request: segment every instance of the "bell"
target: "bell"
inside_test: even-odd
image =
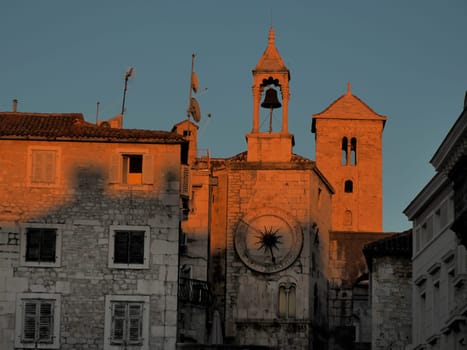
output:
[[[264,100],[261,104],[261,107],[270,109],[274,109],[278,108],[282,106],[278,99],[276,90],[272,88],[270,88],[266,91]]]

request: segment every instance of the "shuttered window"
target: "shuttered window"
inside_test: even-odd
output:
[[[114,234],[114,263],[121,264],[144,264],[144,249],[145,231],[116,231]]]
[[[141,345],[143,342],[143,302],[113,302],[111,305],[112,310],[111,331],[111,344],[134,345]]]
[[[130,185],[154,184],[153,165],[154,167],[152,154],[141,154],[119,153],[112,155],[109,178],[110,183],[118,183]]]
[[[57,152],[53,150],[32,150],[32,167],[31,182],[35,183],[39,183],[50,184],[55,183],[56,173],[56,160]]]
[[[110,268],[125,269],[145,269],[149,268],[150,237],[150,231],[149,226],[119,225],[111,225],[109,228],[109,250],[108,263]]]
[[[26,244],[25,261],[30,262],[55,262],[56,258],[56,242],[57,234],[55,229],[41,228],[28,228],[26,234]]]
[[[53,338],[54,302],[53,300],[23,300],[23,323],[22,342],[27,343],[53,343]]]

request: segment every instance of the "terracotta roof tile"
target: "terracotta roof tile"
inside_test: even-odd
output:
[[[143,130],[137,129],[124,129],[104,127],[93,124],[85,121],[83,115],[79,113],[64,113],[56,114],[12,112],[0,112],[0,139],[50,139],[78,141],[117,142],[125,142],[166,143],[180,143],[185,142],[182,137],[173,133],[166,131]]]

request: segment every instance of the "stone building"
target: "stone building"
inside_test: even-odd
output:
[[[1,112],[0,120],[0,349],[45,349],[175,349],[176,337],[179,228],[180,216],[180,171],[187,158],[187,143],[182,137],[172,132],[122,129],[120,116],[96,125],[86,122],[81,114],[52,114]]]
[[[412,267],[411,263],[412,247],[412,231],[408,230],[368,244],[364,248],[364,253],[369,270],[369,293],[371,316],[371,350],[384,350],[388,349],[403,350],[411,343],[412,317]]]
[[[466,322],[467,310],[467,265],[465,245],[460,244],[465,237],[465,190],[466,178],[465,174],[466,164],[467,123],[466,102],[463,111],[431,159],[431,163],[435,168],[436,174],[406,208],[404,212],[413,223],[413,326],[412,341],[413,349],[462,349],[466,348],[467,334]]]
[[[316,162],[293,152],[294,136],[289,129],[290,74],[275,45],[275,33],[271,28],[266,49],[253,70],[252,130],[246,136],[247,150],[228,158],[213,158],[197,149],[198,126],[189,119],[176,124],[171,132],[121,129],[121,116],[96,125],[85,122],[81,114],[46,115],[31,113],[0,113],[0,220],[1,232],[0,267],[1,289],[0,326],[1,344],[7,347],[79,349],[116,349],[121,346],[136,349],[161,349],[180,348],[201,348],[207,344],[224,344],[241,347],[281,349],[369,349],[371,338],[368,283],[368,272],[362,250],[365,244],[389,236],[382,229],[382,134],[387,117],[376,113],[353,93],[349,84],[346,93],[311,119],[316,142]],[[266,120],[267,128],[262,128],[261,118]],[[274,116],[281,120],[276,126]]]
[[[387,117],[378,114],[351,92],[350,82],[346,92],[320,113],[313,115],[312,131],[315,135],[316,147],[316,165],[332,185],[335,191],[332,200],[332,229],[329,233],[330,247],[327,278],[329,282],[328,309],[329,349],[349,349],[349,344],[354,344],[361,349],[368,349],[370,345],[369,310],[362,306],[368,303],[367,267],[362,251],[365,244],[390,235],[382,232],[382,135]]]
[[[206,155],[190,158],[191,186],[188,220],[182,223],[183,234],[187,242],[187,254],[181,253],[181,263],[194,277],[203,279],[201,266],[209,269],[205,280],[210,287],[212,302],[205,305],[206,333],[201,335],[195,300],[191,302],[192,317],[188,308],[179,321],[182,341],[208,342],[212,335],[214,310],[220,314],[224,343],[263,346],[281,349],[348,349],[355,346],[370,349],[370,313],[368,309],[368,274],[362,250],[365,244],[390,235],[382,232],[382,133],[387,117],[378,114],[352,93],[350,83],[346,92],[321,113],[313,115],[312,128],[316,142],[316,162],[293,153],[294,137],[288,128],[289,83],[291,76],[275,45],[275,34],[271,28],[266,49],[253,70],[253,104],[251,132],[246,135],[247,150],[229,158],[211,158]],[[188,121],[177,125],[177,133],[189,136],[190,148],[196,147],[196,127]],[[279,125],[273,124],[272,114],[281,116]],[[260,128],[263,118],[267,127]],[[263,116],[260,107],[266,108]]]

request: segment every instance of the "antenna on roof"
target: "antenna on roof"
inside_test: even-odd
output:
[[[100,103],[101,102],[97,101],[96,106],[96,126],[98,123],[99,109]]]
[[[121,114],[123,115],[125,111],[125,105],[126,93],[127,89],[128,79],[134,76],[134,67],[129,67],[126,71],[124,76],[125,78],[124,87],[123,98]]]
[[[198,92],[199,86],[198,78],[194,70],[194,65],[195,55],[193,52],[192,57],[191,74],[190,83],[189,102],[188,106],[187,115],[188,119],[192,117],[195,122],[199,123],[201,118],[201,113],[198,101],[193,97],[192,96],[193,92],[196,93]]]

